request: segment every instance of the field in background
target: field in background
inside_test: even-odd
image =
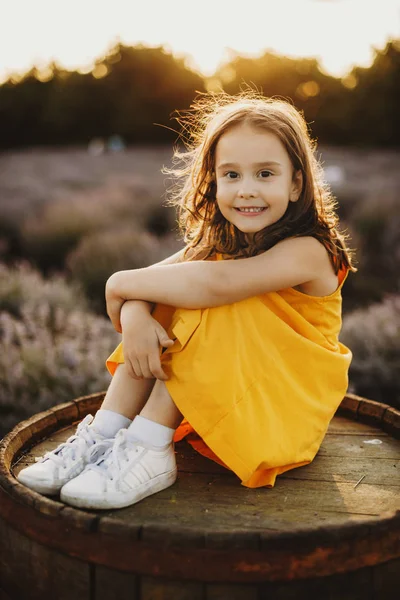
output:
[[[0,154],[0,210],[35,211],[46,202],[70,198],[73,194],[97,191],[106,193],[114,188],[136,195],[136,191],[142,191],[148,202],[158,204],[167,184],[166,176],[161,173],[161,166],[171,166],[172,148],[163,146],[142,146],[129,148],[122,152],[92,155],[82,148],[59,149],[55,148],[37,149]],[[373,196],[384,200],[385,195],[398,193],[400,182],[400,159],[396,151],[368,150],[349,148],[321,147],[318,154],[326,167],[338,166],[343,172],[343,181],[333,182],[333,189],[341,203],[357,203],[363,199],[367,200]],[[145,210],[146,206],[139,206]]]
[[[161,172],[162,165],[171,166],[172,151],[171,147],[138,147],[121,152],[94,155],[81,148],[29,150],[0,155],[0,437],[21,420],[61,402],[106,388],[110,378],[103,362],[119,340],[104,310],[104,286],[109,275],[116,270],[148,266],[177,251],[183,244],[177,236],[175,209],[163,206],[165,192],[170,182]],[[349,391],[400,408],[400,383],[398,377],[400,350],[400,160],[395,152],[372,151],[327,147],[319,150],[338,205],[342,226],[350,235],[349,245],[356,250],[358,272],[347,279],[343,294],[343,326],[340,339],[352,349],[354,355],[350,371]]]
[[[151,264],[182,247],[174,231],[175,213],[172,208],[161,208],[165,191],[170,182],[161,172],[162,165],[171,166],[172,147],[140,146],[117,153],[91,154],[84,148],[29,150],[0,155],[0,259],[6,262],[18,255],[26,257],[46,273],[54,269],[62,270],[67,264],[68,255],[75,251],[74,257],[68,261],[72,275],[79,279],[86,277],[90,251],[99,259],[100,254],[124,252],[123,236],[129,241],[129,231],[149,231],[159,238],[136,242],[136,252],[140,264],[132,258],[132,267]],[[400,263],[399,218],[400,161],[397,152],[329,147],[321,147],[319,152],[338,202],[342,225],[350,235],[350,246],[356,249],[359,271],[356,277],[349,277],[344,305],[345,311],[383,299],[384,294],[399,291],[397,274]],[[114,240],[120,250],[109,248],[117,230],[125,231]],[[111,257],[108,264],[112,269],[116,257]],[[101,231],[104,235],[105,247],[101,247]],[[121,269],[121,259],[114,264]]]

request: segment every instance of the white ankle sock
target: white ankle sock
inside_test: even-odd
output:
[[[163,425],[139,415],[136,415],[128,429],[128,438],[144,441],[155,446],[161,447],[172,442],[173,436],[176,430]]]
[[[94,419],[91,424],[98,432],[107,438],[114,437],[119,430],[123,428],[128,428],[132,421],[132,420],[114,411],[106,409],[99,409],[96,413]]]

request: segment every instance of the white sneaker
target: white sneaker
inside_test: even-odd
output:
[[[18,481],[30,488],[42,494],[57,494],[64,484],[81,473],[88,463],[95,461],[113,445],[115,438],[106,438],[93,427],[88,427],[95,417],[89,414],[79,423],[75,434],[71,436],[54,450],[46,453],[43,457],[35,458],[37,462],[21,470],[16,477]]]
[[[62,501],[77,507],[95,509],[109,509],[125,507],[138,502],[148,496],[169,487],[177,480],[177,469],[173,442],[160,448],[142,442],[128,439],[127,429],[120,429],[117,434],[114,443],[97,462],[87,465],[82,473],[65,484],[61,490],[60,497]]]

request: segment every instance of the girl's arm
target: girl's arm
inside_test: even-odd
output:
[[[318,279],[327,265],[329,258],[323,245],[312,236],[296,238],[291,238],[281,241],[269,250],[257,256],[238,260],[208,261],[197,261],[161,266],[156,265],[141,269],[122,271],[113,274],[107,282],[106,288],[107,306],[113,304],[112,312],[116,313],[126,299],[139,299],[151,302],[159,302],[178,307],[193,309],[210,307],[233,303],[249,297],[294,286]]]
[[[124,303],[122,311],[123,310],[128,320],[132,315],[136,317],[138,312],[142,311],[146,314],[151,314],[155,307],[155,303],[149,301],[134,299],[132,299]],[[185,247],[180,250],[172,255],[156,263],[152,266],[161,265],[174,264],[182,261]]]
[[[141,318],[141,314],[147,315],[152,313],[156,303],[158,300],[152,300],[140,299],[131,294],[126,300],[122,299],[118,294],[118,290],[114,290],[117,294],[113,293],[111,289],[118,274],[115,273],[106,284],[107,311],[116,330],[122,334],[122,329],[120,320],[122,317],[122,311],[125,322],[131,318]],[[184,260],[186,246],[174,254],[146,268],[147,269],[154,267],[175,264],[190,260],[200,261],[205,252],[199,254],[193,260],[193,252],[190,248]],[[119,273],[129,277],[132,282],[135,273],[140,269]],[[167,303],[164,299],[162,303]]]
[[[116,272],[107,280],[106,289],[107,312],[116,330],[120,331],[121,327],[119,319],[122,306],[126,300],[136,299],[165,304],[177,307],[188,308],[202,308],[219,305],[219,298],[214,292],[208,261],[194,261],[160,266],[154,265],[146,268]]]

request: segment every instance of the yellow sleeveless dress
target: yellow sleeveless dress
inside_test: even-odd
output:
[[[159,303],[153,311],[153,317],[161,323],[175,343],[161,353],[162,366],[169,378],[165,384],[175,404],[184,417],[174,436],[175,443],[184,438],[200,453],[234,472],[245,487],[254,488],[263,486],[274,487],[277,474],[309,464],[317,453],[331,421],[348,388],[348,371],[352,358],[351,350],[337,340],[341,328],[342,288],[350,270],[342,269],[338,275],[338,287],[334,293],[323,297],[312,296],[290,288],[253,297],[229,305],[200,309],[177,308]],[[107,369],[113,375],[118,364],[124,362],[122,342],[106,360]]]

